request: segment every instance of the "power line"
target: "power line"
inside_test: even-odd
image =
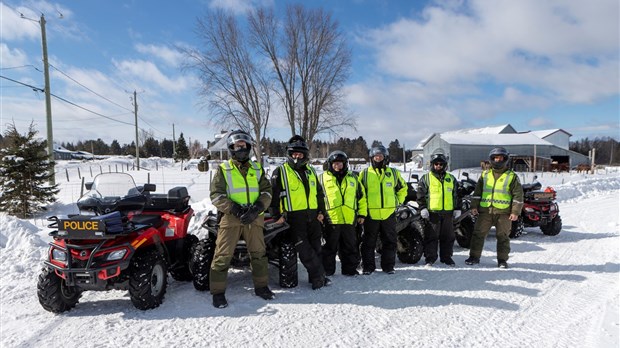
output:
[[[44,89],[27,84],[13,79],[7,77],[2,75],[0,75],[0,77],[13,82],[30,88],[37,92],[44,92]]]
[[[54,94],[50,94],[53,96],[58,99],[81,109],[99,116],[110,120],[128,125],[132,125],[133,127],[133,124],[123,121],[111,118],[111,117],[104,115],[88,109],[72,102],[65,99]]]

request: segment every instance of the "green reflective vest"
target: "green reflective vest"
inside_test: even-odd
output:
[[[261,172],[261,166],[257,163],[253,161],[249,161],[251,167],[248,171],[247,175],[244,177],[237,167],[230,160],[220,164],[221,169],[227,184],[227,195],[232,201],[241,205],[246,205],[255,203],[260,195],[259,183]]]
[[[374,167],[370,167],[363,170],[360,176],[362,183],[365,189],[367,201],[367,206],[370,218],[374,220],[385,220],[394,213],[397,206],[403,201],[407,193],[406,185],[398,172],[394,169],[389,167],[384,169],[379,173]]]
[[[357,178],[349,172],[343,177],[340,184],[335,176],[331,172],[327,171],[320,174],[320,181],[324,191],[326,208],[331,224],[353,224],[357,213],[358,205],[357,193],[358,185]]]
[[[426,182],[428,185],[428,197],[427,206],[430,211],[449,211],[454,210],[453,193],[455,183],[455,179],[451,174],[447,173],[445,175],[443,181],[439,180],[434,174],[426,173],[427,178]]]
[[[285,196],[281,198],[281,211],[297,211],[309,209],[318,209],[317,196],[317,190],[318,178],[313,168],[308,165],[306,167],[306,171],[310,192],[307,193],[299,173],[292,169],[288,163],[286,163],[281,166],[281,179],[282,187],[284,188]]]
[[[480,206],[487,208],[491,206],[500,209],[506,209],[510,208],[512,201],[512,195],[509,191],[510,184],[515,177],[515,173],[510,170],[508,170],[499,177],[496,182],[492,170],[490,170],[483,173],[483,188]]]

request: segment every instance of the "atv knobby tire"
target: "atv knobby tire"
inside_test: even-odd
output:
[[[190,267],[191,255],[191,251],[195,244],[199,241],[197,236],[189,234],[185,236],[184,241],[183,250],[183,254],[178,257],[182,261],[182,266],[175,269],[171,269],[170,273],[173,278],[178,281],[189,281],[193,280],[193,276]]]
[[[279,258],[279,283],[280,287],[285,288],[295,288],[298,284],[298,263],[297,252],[294,243],[285,241],[280,243]]]
[[[191,251],[190,268],[193,275],[193,284],[196,290],[202,291],[206,291],[210,289],[210,270],[212,261],[214,256],[215,246],[215,241],[212,237],[208,237],[195,244]]]
[[[470,217],[466,217],[460,222],[460,226],[455,230],[455,238],[457,242],[460,247],[468,249],[470,248],[471,240],[473,233],[475,224],[474,220]]]
[[[82,291],[75,287],[70,287],[66,285],[65,280],[58,276],[53,269],[45,267],[42,271],[38,278],[37,291],[38,298],[40,303],[45,310],[55,313],[60,313],[71,310],[78,302],[81,295]]]
[[[132,258],[130,266],[129,291],[131,301],[135,307],[142,310],[146,310],[158,307],[163,301],[167,286],[167,267],[164,255],[156,250],[151,250],[136,255]]]
[[[397,234],[397,256],[400,261],[407,264],[415,264],[420,260],[423,254],[424,244],[423,246],[425,224],[419,220],[417,221],[413,221],[411,225],[408,226]]]
[[[515,239],[520,237],[523,233],[524,229],[524,225],[523,216],[520,215],[517,220],[512,222],[511,232],[510,233],[509,237]]]
[[[559,234],[562,228],[562,222],[561,218],[558,214],[555,218],[553,218],[551,222],[550,222],[546,225],[540,227],[543,234],[551,236],[554,236]]]

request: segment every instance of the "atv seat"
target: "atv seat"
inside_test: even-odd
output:
[[[186,187],[174,187],[168,191],[168,194],[150,194],[150,203],[144,207],[144,211],[161,211],[172,210],[176,212],[181,212],[185,210],[189,207],[189,201],[190,197]]]
[[[522,185],[523,191],[534,191],[539,190],[542,188],[542,184],[539,182],[535,182],[533,183],[527,183]]]
[[[156,228],[160,227],[163,223],[163,221],[160,215],[136,215],[130,220],[135,224],[150,225]]]

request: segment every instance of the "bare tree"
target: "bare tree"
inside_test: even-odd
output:
[[[316,135],[325,132],[335,134],[344,127],[356,127],[355,119],[344,110],[342,89],[349,73],[351,62],[351,52],[345,42],[344,36],[338,29],[338,23],[332,19],[331,15],[320,9],[307,9],[300,5],[289,5],[282,26],[278,23],[271,9],[259,9],[249,14],[249,22],[252,34],[252,40],[271,61],[274,73],[279,85],[277,94],[287,116],[292,134],[302,135],[310,144]]]
[[[207,13],[203,18],[198,18],[196,32],[202,44],[202,50],[194,49],[187,49],[183,50],[188,59],[184,68],[196,70],[202,82],[201,89],[199,93],[214,112],[211,118],[218,123],[236,126],[252,135],[256,141],[254,149],[257,158],[260,162],[261,152],[260,141],[265,135],[271,108],[271,100],[270,95],[272,88],[268,79],[269,71],[268,66],[261,63],[248,40],[242,33],[236,20],[232,15],[220,10],[216,10]]]

